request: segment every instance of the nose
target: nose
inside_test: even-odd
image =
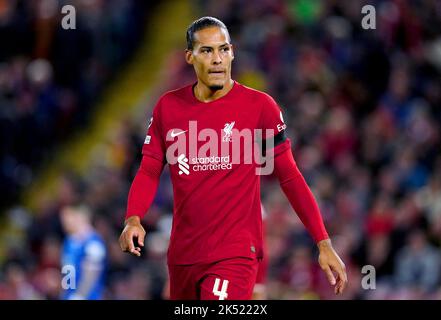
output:
[[[212,64],[217,65],[222,63],[221,55],[220,55],[219,51],[215,50],[214,51],[212,58]]]

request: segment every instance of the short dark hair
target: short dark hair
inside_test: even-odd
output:
[[[220,20],[216,18],[209,16],[205,16],[194,21],[188,28],[186,33],[187,47],[188,50],[192,50],[193,48],[194,43],[195,39],[194,40],[194,35],[197,31],[210,27],[215,26],[221,28],[225,30],[228,36],[229,41],[231,41],[229,33],[227,28],[225,24]]]

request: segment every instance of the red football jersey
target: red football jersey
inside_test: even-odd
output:
[[[254,133],[256,128],[263,130],[270,129],[276,135],[285,129],[281,110],[275,101],[267,94],[244,86],[235,81],[231,90],[224,96],[216,100],[206,103],[197,100],[193,93],[193,84],[164,94],[155,105],[142,152],[146,155],[168,163],[173,186],[174,203],[173,222],[168,255],[168,264],[189,264],[210,262],[233,257],[244,257],[261,258],[263,254],[262,245],[262,224],[260,190],[260,177],[257,173],[259,166],[256,160],[250,161],[249,153],[245,152],[245,147],[241,148],[239,158],[232,154],[234,149],[233,144],[240,145],[240,137],[237,132]],[[290,149],[290,140],[286,139],[274,148],[274,154]]]

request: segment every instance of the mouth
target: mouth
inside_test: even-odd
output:
[[[223,75],[227,72],[224,70],[209,70],[208,72],[209,74],[218,75]]]

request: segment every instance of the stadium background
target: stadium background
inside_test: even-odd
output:
[[[58,299],[60,287],[60,246],[64,236],[59,219],[60,208],[80,198],[93,209],[95,227],[106,241],[109,261],[105,299],[162,299],[166,273],[165,259],[172,214],[172,194],[167,168],[163,174],[154,204],[144,221],[148,231],[144,255],[139,259],[120,252],[117,240],[122,228],[128,189],[139,164],[141,148],[153,104],[162,92],[194,81],[193,71],[184,63],[185,29],[195,18],[205,15],[217,16],[229,26],[236,57],[233,66],[233,77],[240,82],[272,94],[283,108],[296,160],[317,199],[333,242],[348,267],[349,286],[341,299],[441,299],[441,293],[441,2],[434,0],[347,1],[291,0],[166,1],[106,0],[36,1],[0,0],[0,213],[0,299]],[[281,191],[276,180],[271,176],[262,178],[262,200],[267,213],[266,224],[268,266],[267,283],[268,299],[336,299],[317,263],[315,247]],[[60,8],[66,4],[74,5],[77,13],[77,30],[62,30]],[[377,29],[368,31],[361,28],[361,8],[365,3],[376,7]],[[376,290],[361,289],[361,267],[372,264],[376,269]]]

